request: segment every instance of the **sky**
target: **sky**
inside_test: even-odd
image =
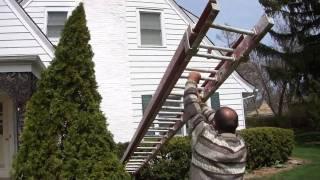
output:
[[[220,11],[217,18],[215,22],[221,24],[229,24],[229,25],[241,28],[250,29],[257,23],[259,19],[264,13],[263,8],[259,3],[258,0],[218,0],[218,4]],[[176,0],[177,4],[178,3],[198,16],[201,14],[204,8],[209,0]],[[209,35],[212,39],[216,40],[216,34],[220,33],[217,31],[215,31]],[[262,41],[269,41],[267,37]]]

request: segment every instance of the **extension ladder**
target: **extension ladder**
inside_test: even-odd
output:
[[[259,42],[273,26],[273,21],[265,15],[262,16],[257,25],[251,30],[246,30],[213,23],[219,12],[216,0],[209,0],[209,1],[197,23],[193,28],[189,25],[171,61],[164,74],[156,91],[148,105],[134,135],[121,160],[125,164],[125,168],[127,172],[135,174],[144,166],[157,155],[161,147],[173,137],[181,128],[185,123],[182,118],[183,110],[183,93],[184,85],[180,80],[186,80],[188,72],[195,71],[202,73],[201,84],[203,85],[199,88],[202,92],[204,102],[214,93],[258,44]],[[210,28],[241,34],[231,48],[214,46],[203,45],[202,42]],[[204,69],[188,66],[194,57],[200,58],[204,61],[217,60],[221,60],[219,64],[215,67],[210,67]]]

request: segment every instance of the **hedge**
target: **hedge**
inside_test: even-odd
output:
[[[252,170],[250,169],[255,169],[261,167],[267,166],[271,166],[278,162],[282,163],[286,161],[291,154],[294,146],[294,134],[292,130],[278,128],[268,127],[258,127],[260,128],[255,128],[240,130],[240,134],[245,140],[248,152],[247,163],[247,169]]]
[[[291,154],[294,143],[294,135],[292,130],[269,127],[260,127],[256,128],[246,129],[239,131],[240,135],[244,138],[248,149],[247,170],[250,170],[266,166],[271,166],[279,162],[285,162]],[[165,146],[154,160],[147,166],[143,169],[137,177],[140,180],[148,179],[175,180],[184,180],[188,175],[191,156],[191,152],[190,137],[175,137]]]

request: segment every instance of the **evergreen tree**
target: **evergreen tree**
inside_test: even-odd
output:
[[[106,120],[103,114],[100,110],[101,97],[97,91],[97,85],[94,73],[94,64],[92,60],[93,54],[89,43],[90,37],[86,22],[83,4],[80,4],[74,11],[66,23],[63,33],[55,53],[55,58],[49,68],[42,73],[42,76],[38,84],[38,89],[29,102],[27,106],[25,117],[25,126],[21,138],[21,142],[13,167],[13,179],[37,179],[41,180],[68,179],[126,179],[128,176],[116,155],[116,145],[111,134],[107,129]]]
[[[289,84],[289,90],[290,96],[301,100],[304,95],[307,95],[310,88],[311,81],[315,80],[320,81],[320,74],[319,70],[320,66],[320,30],[320,4],[318,0],[282,0],[278,1],[270,0],[259,0],[260,2],[265,8],[266,13],[274,18],[276,23],[275,29],[270,32],[270,34],[274,42],[273,46],[262,45],[258,50],[263,57],[270,57],[270,62],[267,69],[272,79],[277,83],[282,82],[284,91],[285,91]]]

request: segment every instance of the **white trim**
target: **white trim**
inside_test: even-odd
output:
[[[52,44],[43,33],[39,28],[26,13],[18,3],[14,0],[4,0],[12,11],[18,18],[21,22],[29,31],[32,35],[46,52],[52,60],[54,57],[54,52],[55,50]]]
[[[43,63],[38,56],[21,56],[17,57],[0,57],[0,71],[1,73],[8,72],[31,72],[38,78],[40,78],[41,72],[41,71],[45,69],[45,67]]]
[[[137,42],[138,48],[147,48],[145,49],[154,48],[166,48],[166,39],[165,24],[164,20],[165,21],[163,9],[159,9],[143,8],[137,8],[136,12],[137,22]],[[141,33],[140,14],[141,12],[154,13],[159,13],[160,15],[161,31],[162,45],[159,46],[155,45],[142,45],[141,42]]]
[[[24,1],[20,2],[20,5],[24,8],[25,8],[33,1],[31,0],[22,0]]]
[[[48,12],[67,12],[67,19],[69,18],[72,12],[73,8],[74,7],[47,7],[44,12],[44,20],[43,25],[44,23],[43,31],[50,40],[54,42],[58,42],[60,38],[54,38],[48,37],[47,31],[48,19]]]
[[[4,150],[7,151],[3,154],[4,156],[4,167],[0,169],[0,178],[8,178],[10,177],[10,173],[13,156],[15,152],[14,141],[14,136],[15,138],[14,131],[14,115],[13,102],[7,94],[1,94],[0,99],[3,105],[3,110],[4,114],[3,119],[3,132],[5,144],[6,149]]]

